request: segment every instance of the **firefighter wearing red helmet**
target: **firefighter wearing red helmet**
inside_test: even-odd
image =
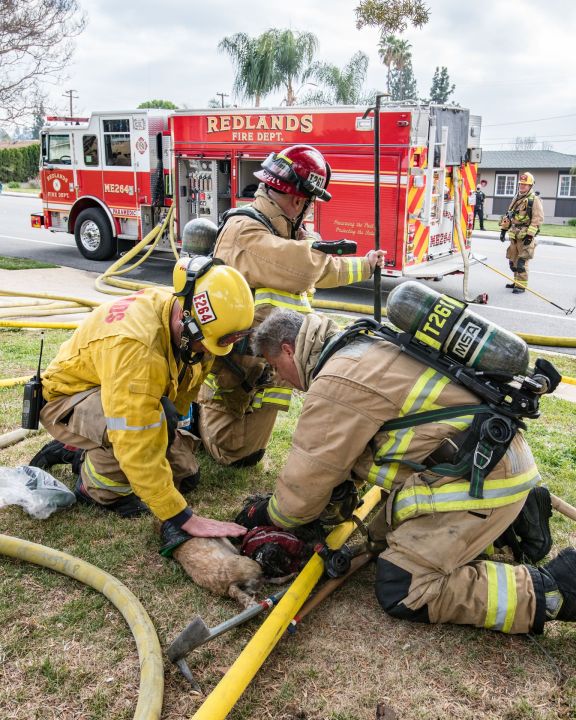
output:
[[[501,233],[500,237],[501,241],[505,241],[507,232],[510,243],[507,249],[506,254],[510,268],[514,274],[514,282],[506,284],[507,288],[512,289],[513,294],[520,294],[524,293],[528,283],[528,263],[534,256],[536,243],[535,239],[541,225],[544,221],[543,203],[533,190],[535,181],[534,176],[529,172],[522,172],[518,180],[518,191],[500,222]]]
[[[306,228],[305,219],[315,200],[329,202],[330,165],[317,149],[307,145],[295,145],[268,155],[255,175],[261,182],[251,205],[228,213],[215,245],[214,256],[240,272],[252,288],[255,302],[255,328],[277,306],[305,313],[312,313],[309,295],[316,287],[325,288],[345,285],[369,279],[376,266],[383,266],[384,252],[371,250],[365,257],[341,257],[328,255],[311,246],[319,236]],[[288,410],[292,391],[278,380],[262,358],[253,357],[246,342],[237,344],[232,354],[222,361],[217,361],[200,394],[200,434],[205,447],[215,460],[223,465],[246,466],[256,464],[263,456],[279,410]]]

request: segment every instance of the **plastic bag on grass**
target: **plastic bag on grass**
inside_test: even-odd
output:
[[[48,518],[51,514],[60,509],[69,507],[76,502],[75,494],[62,483],[44,470],[30,466],[19,466],[14,468],[0,467],[0,508],[10,505],[19,505],[30,515],[39,519]]]

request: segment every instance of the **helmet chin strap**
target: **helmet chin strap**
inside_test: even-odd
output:
[[[183,327],[180,345],[181,355],[183,366],[179,379],[181,380],[185,372],[186,366],[193,365],[201,361],[204,354],[203,350],[199,352],[192,349],[192,345],[203,340],[203,335],[195,321],[191,312],[191,292],[185,297],[184,308],[184,316],[182,320]]]
[[[295,238],[297,232],[301,225],[312,201],[312,196],[306,199],[301,212],[293,223],[293,234]]]

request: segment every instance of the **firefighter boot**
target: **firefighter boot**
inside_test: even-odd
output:
[[[52,466],[60,464],[72,464],[72,469],[74,474],[79,474],[84,452],[83,450],[65,445],[57,440],[52,440],[41,448],[41,450],[30,460],[29,465],[45,470],[49,470]]]
[[[98,508],[105,511],[112,512],[124,518],[135,518],[151,513],[149,509],[133,492],[112,502],[106,504],[98,502],[89,495],[80,477],[79,476],[74,489],[74,494],[78,503],[84,505]]]
[[[548,598],[549,594],[553,596],[555,594],[546,591],[547,619],[552,619],[571,622],[576,622],[576,548],[569,547],[564,549],[551,561],[538,570],[553,581],[561,597],[561,604],[550,613]]]

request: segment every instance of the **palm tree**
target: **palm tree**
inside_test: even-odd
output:
[[[400,70],[404,69],[411,58],[411,46],[408,41],[400,39],[393,35],[387,35],[380,38],[378,51],[383,63],[387,68],[387,93],[390,93],[391,75],[392,69]]]
[[[304,74],[312,62],[315,53],[318,47],[318,39],[312,32],[294,32],[290,29],[284,30],[271,29],[261,36],[262,47],[268,53],[274,53],[274,63],[275,88],[286,87],[285,101],[287,106],[293,106],[296,101],[294,86]]]
[[[237,33],[223,39],[218,46],[219,51],[227,53],[235,66],[236,72],[233,87],[233,92],[242,99],[254,100],[256,108],[260,106],[260,98],[278,87],[274,69],[274,57],[269,43],[263,40],[264,36],[253,38],[244,33]]]
[[[326,87],[324,91],[320,91],[309,98],[318,98],[322,97],[327,104],[356,104],[364,102],[367,98],[362,88],[366,77],[369,59],[365,53],[358,51],[352,57],[346,66],[342,69],[332,64],[317,62],[313,63],[309,69],[304,75],[303,79],[313,78]]]

